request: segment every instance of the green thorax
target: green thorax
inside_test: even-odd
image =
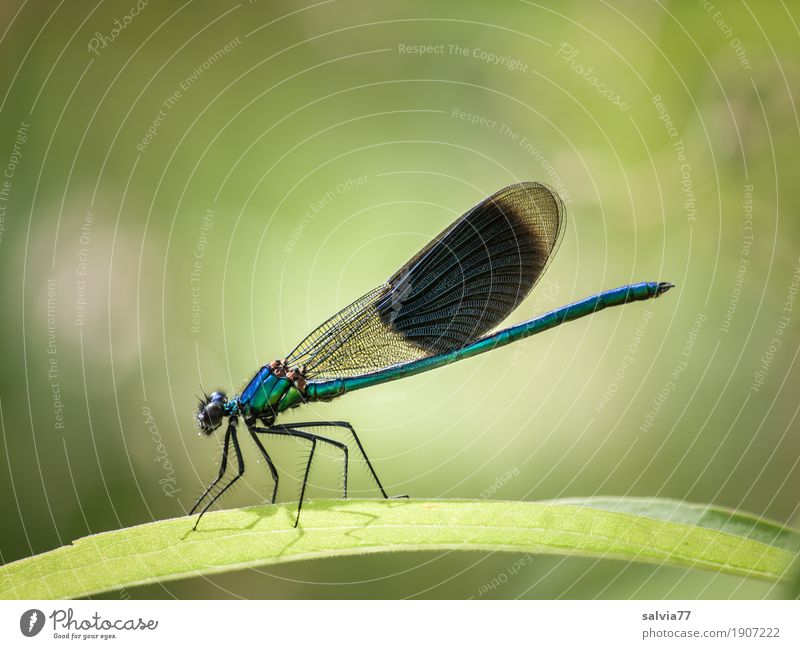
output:
[[[239,413],[246,419],[274,419],[276,415],[305,401],[303,395],[296,385],[297,381],[290,378],[282,368],[274,363],[261,368],[251,380],[237,400]]]

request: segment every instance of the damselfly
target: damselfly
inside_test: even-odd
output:
[[[527,182],[508,186],[480,202],[427,245],[385,282],[325,321],[286,356],[260,368],[241,393],[229,399],[223,392],[215,392],[201,400],[196,417],[202,433],[210,434],[228,420],[219,473],[191,510],[193,514],[208,497],[197,522],[213,503],[243,475],[245,467],[237,436],[237,423],[241,419],[269,469],[274,484],[271,501],[275,502],[278,486],[278,472],[259,436],[291,437],[309,444],[295,522],[297,526],[317,443],[326,444],[342,452],[344,463],[343,497],[347,498],[348,445],[317,433],[321,427],[337,427],[349,432],[384,498],[388,497],[352,424],[341,421],[318,421],[277,424],[276,419],[284,412],[310,402],[330,400],[355,390],[407,377],[486,352],[608,307],[658,297],[674,285],[666,282],[642,282],[608,290],[505,329],[488,334],[520,304],[546,270],[564,233],[565,209],[557,193],[541,183]],[[225,475],[231,445],[236,456],[237,472],[220,490],[214,491]]]

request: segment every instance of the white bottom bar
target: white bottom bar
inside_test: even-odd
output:
[[[581,644],[588,647],[638,647],[651,645],[800,647],[800,601],[270,601],[94,601],[62,602],[0,602],[0,647],[86,646],[100,644],[117,647],[244,647],[257,646],[346,648],[473,647],[544,647]]]

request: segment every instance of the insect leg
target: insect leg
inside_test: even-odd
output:
[[[311,442],[311,447],[302,483],[298,505],[296,520],[295,519],[294,527],[298,526],[300,514],[301,510],[307,483],[314,454],[316,447],[317,440],[312,435]]]
[[[301,488],[297,519],[295,523],[295,528],[299,519],[299,513],[301,509],[314,452],[318,441],[329,444],[337,448],[343,452],[344,460],[343,491],[343,497],[347,498],[347,488],[348,472],[349,454],[347,446],[344,444],[326,437],[316,435],[297,429],[292,425],[281,425],[268,428],[251,427],[251,433],[269,434],[290,437],[298,437],[311,442],[312,447],[306,467],[303,482]]]
[[[297,429],[326,426],[342,428],[347,429],[355,441],[361,454],[364,459],[371,474],[380,491],[384,498],[390,498],[387,494],[372,464],[369,459],[361,442],[354,428],[349,422],[339,421],[324,421],[320,422],[303,422],[289,425],[293,428]],[[408,498],[407,494],[400,496],[394,496],[394,498]]]
[[[227,467],[229,446],[230,446],[231,432],[231,424],[227,428],[223,444],[223,452],[218,476],[211,483],[195,503],[189,513],[191,516],[203,500],[219,482],[223,477]]]
[[[200,513],[194,527],[196,529],[202,517],[205,513],[213,504],[219,498],[244,474],[245,467],[241,451],[239,445],[236,433],[236,419],[232,417],[229,424],[228,429],[233,444],[237,459],[238,467],[237,475],[232,478],[210,501],[203,509]]]
[[[278,487],[278,474],[273,462],[272,461],[266,450],[258,438],[253,427],[247,427],[253,440],[259,449],[267,464],[273,479],[274,485],[271,502],[275,504]]]

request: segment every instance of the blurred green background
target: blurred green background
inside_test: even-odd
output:
[[[558,188],[569,208],[566,236],[551,270],[509,322],[630,281],[670,280],[678,287],[659,300],[604,312],[480,358],[292,413],[292,418],[347,419],[354,424],[389,491],[420,497],[540,499],[601,494],[668,497],[740,508],[796,525],[800,496],[796,289],[800,280],[800,185],[797,174],[800,13],[794,3],[624,2],[323,2],[13,2],[0,7],[0,191],[0,359],[2,562],[42,552],[87,534],[183,514],[218,468],[219,440],[198,438],[192,419],[199,387],[238,390],[259,365],[284,355],[315,325],[386,278],[428,240],[484,196],[515,180],[540,180]],[[610,561],[449,552],[387,555],[294,564],[110,593],[108,597],[427,597],[468,598],[505,573],[504,584],[481,597],[534,598],[780,597],[778,586],[706,573]],[[242,440],[249,472],[223,507],[261,503],[271,490],[266,471],[248,440]],[[295,499],[303,450],[280,440],[269,445],[283,474],[279,499]],[[339,466],[330,453],[315,464],[311,497],[336,496]],[[376,496],[364,471],[354,470],[352,494]]]

